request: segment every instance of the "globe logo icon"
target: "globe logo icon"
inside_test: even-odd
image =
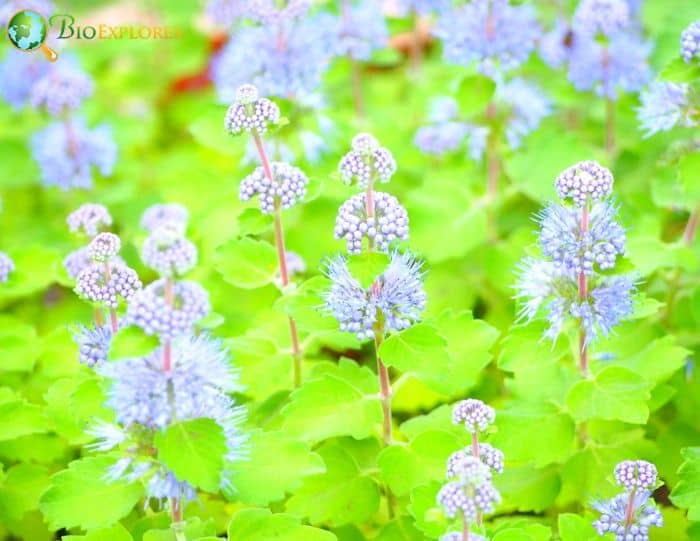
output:
[[[58,55],[54,50],[48,47],[45,43],[48,28],[45,20],[41,14],[32,10],[21,10],[13,15],[9,20],[7,27],[7,34],[10,41],[18,50],[25,52],[32,52],[40,48],[50,61],[55,61]]]

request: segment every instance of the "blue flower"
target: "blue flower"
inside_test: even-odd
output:
[[[360,0],[353,3],[344,1],[341,15],[338,21],[338,47],[336,52],[337,56],[348,56],[357,60],[368,60],[375,49],[381,48],[387,45],[389,36],[387,25],[380,6],[375,0]]]
[[[111,345],[112,335],[111,329],[106,325],[100,326],[94,325],[89,327],[87,326],[79,325],[73,335],[73,339],[79,346],[79,361],[89,367],[93,367],[106,361],[108,356],[109,350]]]
[[[30,97],[32,106],[36,108],[45,108],[48,113],[56,117],[79,108],[84,100],[93,94],[94,84],[92,78],[80,69],[76,61],[62,59],[61,61],[51,65],[50,70],[41,79],[36,82],[32,88]]]
[[[76,188],[90,188],[93,184],[93,168],[97,169],[103,176],[111,175],[117,156],[117,148],[113,140],[110,128],[105,124],[89,130],[82,119],[68,123],[58,122],[51,124],[44,130],[34,135],[31,141],[32,153],[40,168],[44,186],[56,186],[64,190]]]
[[[453,4],[452,0],[397,0],[396,4],[399,14],[405,16],[413,12],[422,15],[438,14],[450,8]]]
[[[11,258],[5,253],[0,251],[0,283],[4,283],[9,279],[9,275],[15,270],[15,265]]]
[[[432,154],[440,156],[457,150],[464,144],[465,140],[470,132],[470,128],[466,123],[460,122],[447,122],[439,124],[431,125],[421,127],[416,133],[414,140],[415,145],[425,154]]]
[[[570,57],[568,77],[577,90],[593,90],[598,95],[615,101],[618,96],[618,89],[627,92],[637,92],[648,82],[652,74],[648,61],[652,45],[633,32],[618,32],[611,36],[607,45],[597,42],[594,37],[576,33]]]
[[[496,92],[496,100],[500,101],[506,105],[509,111],[506,129],[506,138],[511,148],[516,150],[521,144],[523,138],[538,127],[542,119],[552,113],[552,103],[537,86],[522,79],[517,78],[505,83],[498,84]]]
[[[696,57],[700,59],[700,20],[692,23],[682,32],[680,42],[681,42],[680,51],[681,55],[686,63],[690,62]]]
[[[543,35],[539,41],[539,52],[541,57],[546,64],[552,68],[558,68],[568,61],[572,46],[575,36],[570,25],[562,21],[558,21],[551,30]]]
[[[212,75],[220,100],[228,104],[234,100],[237,88],[247,83],[255,85],[262,96],[290,98],[303,101],[310,98],[320,88],[322,78],[337,47],[337,33],[332,30],[336,27],[332,14],[318,13],[313,15],[279,23],[278,28],[263,26],[247,26],[236,29],[229,42],[213,62]]]
[[[632,496],[628,491],[618,495],[607,501],[593,502],[592,507],[603,515],[592,524],[600,536],[604,535],[609,532],[616,535],[615,540],[620,541],[632,540],[637,541],[649,541],[649,530],[651,526],[662,527],[664,523],[662,514],[653,504],[650,491],[643,490],[635,492]],[[628,525],[627,512],[631,497],[633,498],[631,520]]]
[[[435,35],[444,41],[444,57],[450,62],[469,66],[476,61],[479,71],[491,76],[516,67],[526,61],[534,47],[540,31],[533,8],[529,5],[513,6],[506,0],[474,0],[469,3],[443,12],[435,29]]]
[[[208,0],[205,12],[216,24],[226,27],[230,27],[239,20],[249,15],[250,7],[250,0]]]
[[[324,273],[332,282],[330,289],[324,293],[325,309],[339,321],[341,330],[355,333],[360,340],[370,339],[374,337],[374,326],[379,317],[383,318],[385,332],[399,331],[409,327],[419,320],[426,305],[426,296],[423,286],[422,264],[412,254],[393,252],[390,257],[390,262],[387,268],[367,290],[350,273],[346,258],[339,256],[329,261]]]
[[[577,31],[592,35],[600,34],[610,37],[629,26],[631,21],[630,12],[630,8],[626,0],[581,0],[574,14],[574,25]]]
[[[637,109],[637,116],[642,128],[645,132],[644,137],[648,137],[660,131],[668,131],[677,125],[691,126],[697,123],[697,119],[692,118],[694,108],[690,104],[689,85],[680,83],[656,82],[651,84],[649,88],[641,92],[640,97],[641,105]]]
[[[444,509],[445,515],[449,518],[455,518],[458,514],[462,515],[464,520],[469,522],[475,520],[479,513],[489,513],[493,511],[496,504],[500,503],[501,496],[492,483],[490,468],[482,463],[479,459],[472,456],[465,456],[455,465],[454,479],[443,486],[437,496],[437,503]]]
[[[0,5],[0,27],[5,28],[11,16],[21,10],[31,10],[39,13],[45,17],[48,17],[54,13],[54,6],[52,2],[45,0],[9,0]]]
[[[41,55],[28,54],[14,50],[10,48],[5,57],[0,63],[0,96],[15,109],[20,109],[27,104],[33,87],[37,81],[41,79],[48,70],[49,65]]]

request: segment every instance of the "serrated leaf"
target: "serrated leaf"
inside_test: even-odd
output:
[[[676,505],[682,508],[688,509],[688,519],[695,521],[700,521],[700,447],[690,447],[682,450],[682,454],[684,461],[678,471],[680,480],[671,493],[670,497],[672,502]]]
[[[569,513],[565,513],[558,516],[558,531],[562,541],[588,541],[596,538],[597,534],[590,521],[578,515]]]
[[[301,487],[287,502],[286,509],[291,513],[307,517],[314,524],[330,523],[335,526],[351,523],[362,523],[376,512],[379,506],[379,490],[375,481],[360,470],[357,462],[343,446],[337,443],[328,443],[317,449],[326,466],[326,473],[306,477]]]
[[[123,480],[112,482],[105,480],[107,469],[115,463],[111,458],[103,456],[85,458],[71,462],[66,470],[61,471],[52,476],[50,486],[41,496],[39,507],[52,529],[79,527],[86,530],[111,526],[131,511],[143,494],[143,487],[138,483],[130,483]],[[95,505],[95,502],[109,502],[109,505]],[[90,509],[89,514],[84,511]]]
[[[646,381],[661,382],[671,377],[673,373],[685,366],[686,360],[692,352],[688,349],[678,346],[673,336],[665,336],[655,340],[634,355],[622,358],[616,365],[628,368],[643,377]]]
[[[566,400],[567,406],[573,417],[578,421],[593,419],[618,420],[635,424],[643,424],[648,420],[649,410],[646,402],[650,399],[650,393],[651,385],[635,373],[625,368],[615,366],[604,368],[594,378],[580,381],[572,387]]]
[[[383,479],[388,483],[393,493],[400,497],[407,494],[416,487],[444,477],[447,458],[462,446],[460,440],[450,432],[438,430],[432,430],[421,433],[408,444],[397,443],[386,448],[380,453],[378,460]]]
[[[273,281],[277,271],[278,261],[275,247],[264,241],[246,237],[232,240],[224,244],[217,249],[214,256],[214,264],[216,269],[226,281],[237,287],[245,289],[253,289],[265,286]]]
[[[552,404],[540,403],[514,402],[504,411],[499,411],[496,422],[498,430],[492,439],[493,445],[502,450],[509,460],[522,463],[531,463],[538,467],[565,461],[576,448],[576,428],[573,419]]]
[[[350,360],[342,359],[337,366],[329,364],[318,365],[303,386],[292,393],[290,403],[281,410],[284,420],[283,429],[291,434],[298,435],[305,439],[314,441],[341,435],[350,435],[359,440],[374,434],[382,421],[381,405],[379,401],[377,376],[365,367],[360,367]]]
[[[301,525],[296,517],[286,514],[273,514],[267,509],[248,508],[240,510],[234,515],[228,530],[228,536],[229,540],[245,541],[336,541],[336,536],[330,532],[309,526]]]
[[[158,459],[180,479],[209,492],[216,492],[220,485],[225,454],[227,449],[226,442],[222,427],[212,419],[203,418],[179,422],[170,426],[164,431],[157,433],[154,439],[154,445],[158,451]]]
[[[284,498],[285,494],[294,490],[300,486],[303,478],[309,475],[322,473],[326,470],[323,460],[317,453],[311,451],[308,444],[297,440],[281,432],[256,432],[251,437],[249,443],[249,459],[236,463],[234,467],[235,477],[236,499],[249,504],[266,505],[271,502]]]
[[[531,511],[540,512],[549,507],[553,504],[560,489],[561,484],[556,466],[550,466],[540,469],[529,467],[516,467],[510,466],[505,468],[503,473],[494,477],[494,483],[501,494],[504,500],[499,509],[514,509],[524,512]]]

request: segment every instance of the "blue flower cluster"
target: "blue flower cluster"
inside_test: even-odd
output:
[[[53,64],[52,63],[48,72],[32,86],[30,97],[31,105],[37,109],[44,108],[51,116],[60,117],[79,108],[85,99],[91,96],[94,90],[94,84],[92,78],[80,69],[76,62],[63,60]]]
[[[380,4],[372,0],[361,0],[356,2],[343,1],[342,14],[338,19],[338,28],[336,32],[338,36],[338,43],[336,51],[337,56],[348,56],[357,60],[368,60],[374,50],[382,48],[387,45],[389,37],[387,25],[382,13]]]
[[[680,47],[681,55],[686,63],[690,62],[695,58],[700,59],[700,21],[695,21],[688,26],[681,34],[681,45]]]
[[[4,283],[9,279],[9,275],[15,270],[15,265],[12,259],[5,253],[0,251],[0,283]]]
[[[501,496],[492,483],[492,472],[502,473],[504,466],[504,456],[501,451],[488,444],[479,442],[479,433],[486,431],[495,419],[495,410],[479,400],[470,398],[455,405],[452,416],[454,424],[463,424],[472,436],[472,446],[459,450],[448,457],[446,476],[449,481],[442,487],[437,496],[437,503],[443,508],[445,515],[449,518],[461,517],[465,531],[469,529],[471,523],[484,513],[491,513],[501,500]],[[449,539],[453,534],[449,533],[442,539]]]
[[[592,90],[599,96],[616,101],[619,92],[638,92],[650,79],[652,74],[648,60],[651,50],[651,43],[645,40],[631,8],[626,0],[581,0],[577,8],[572,22],[558,21],[552,30],[543,37],[540,43],[540,53],[546,63],[555,68],[568,63],[568,77],[576,89],[582,91]]]
[[[618,258],[625,254],[625,231],[615,219],[619,208],[608,199],[612,189],[613,177],[607,169],[594,162],[578,163],[564,171],[558,178],[556,184],[560,198],[573,200],[574,205],[550,204],[538,217],[540,228],[539,244],[542,254],[541,258],[528,257],[522,262],[516,297],[522,301],[520,318],[530,321],[545,307],[549,326],[545,333],[545,337],[555,340],[561,331],[568,316],[577,319],[586,333],[586,345],[601,336],[607,336],[617,324],[631,315],[633,307],[632,294],[635,289],[634,279],[628,275],[611,275]],[[586,284],[582,291],[582,282]]]
[[[48,63],[38,55],[28,54],[10,49],[0,63],[0,96],[15,109],[20,109],[28,103],[34,85],[40,80],[49,69]]]
[[[649,531],[652,526],[662,527],[664,523],[662,514],[655,506],[651,497],[652,491],[656,483],[657,476],[656,467],[648,462],[640,460],[636,461],[624,461],[618,464],[615,469],[616,482],[626,490],[607,501],[596,501],[591,505],[595,510],[601,513],[601,517],[592,524],[600,536],[613,532],[616,541],[649,541]]]
[[[340,324],[340,330],[355,333],[360,341],[374,338],[374,327],[381,317],[385,332],[400,331],[411,326],[419,320],[426,305],[426,296],[423,285],[422,263],[409,253],[393,252],[390,257],[390,263],[382,275],[378,276],[372,285],[366,289],[350,273],[347,260],[344,256],[338,256],[327,263],[324,273],[331,282],[331,288],[323,294],[326,311],[335,317]]]
[[[388,182],[397,170],[396,162],[389,150],[381,146],[375,137],[367,133],[359,133],[352,139],[351,150],[344,155],[339,162],[338,169],[344,182],[349,185],[356,182],[359,187],[364,188],[372,187],[376,181]]]
[[[445,59],[450,62],[469,66],[475,62],[479,71],[490,76],[510,70],[525,62],[534,48],[541,32],[534,9],[529,4],[514,5],[508,0],[472,0],[471,2],[449,9],[443,10],[434,31],[435,35],[443,41]]]

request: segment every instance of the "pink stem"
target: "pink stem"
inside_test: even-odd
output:
[[[469,523],[466,519],[463,520],[462,541],[468,541],[469,539],[470,532]]]
[[[111,328],[113,334],[118,331],[118,320],[117,316],[116,309],[110,307],[109,309]],[[105,279],[105,283],[108,284],[111,280],[111,271],[109,262],[105,261],[103,266],[103,270]]]
[[[580,366],[581,373],[585,377],[588,373],[588,352],[586,331],[582,323],[579,332]],[[580,271],[578,279],[579,291],[579,299],[582,301],[586,300],[588,295],[588,287],[587,278],[584,272]],[[589,203],[587,200],[582,208],[581,225],[581,231],[583,235],[588,231],[589,225]]]
[[[380,392],[383,414],[383,435],[384,441],[387,446],[391,444],[392,440],[392,423],[391,400],[391,385],[388,370],[382,361],[379,354],[379,350],[384,340],[383,330],[379,328],[375,328],[375,346],[378,374],[380,386]]]
[[[290,283],[287,265],[281,211],[278,204],[275,204],[274,223],[275,233],[274,237],[277,250],[279,268],[282,287],[286,287]],[[293,367],[293,376],[294,386],[298,388],[301,384],[302,374],[302,356],[297,326],[293,316],[288,317],[292,345]],[[267,179],[270,183],[274,182],[272,171],[261,137],[257,132],[253,132],[253,136],[261,161],[264,173]]]
[[[172,368],[172,343],[168,338],[163,345],[163,366],[165,372],[170,372]],[[164,292],[165,303],[168,307],[172,307],[174,304],[174,283],[172,279],[168,277],[165,281]]]

